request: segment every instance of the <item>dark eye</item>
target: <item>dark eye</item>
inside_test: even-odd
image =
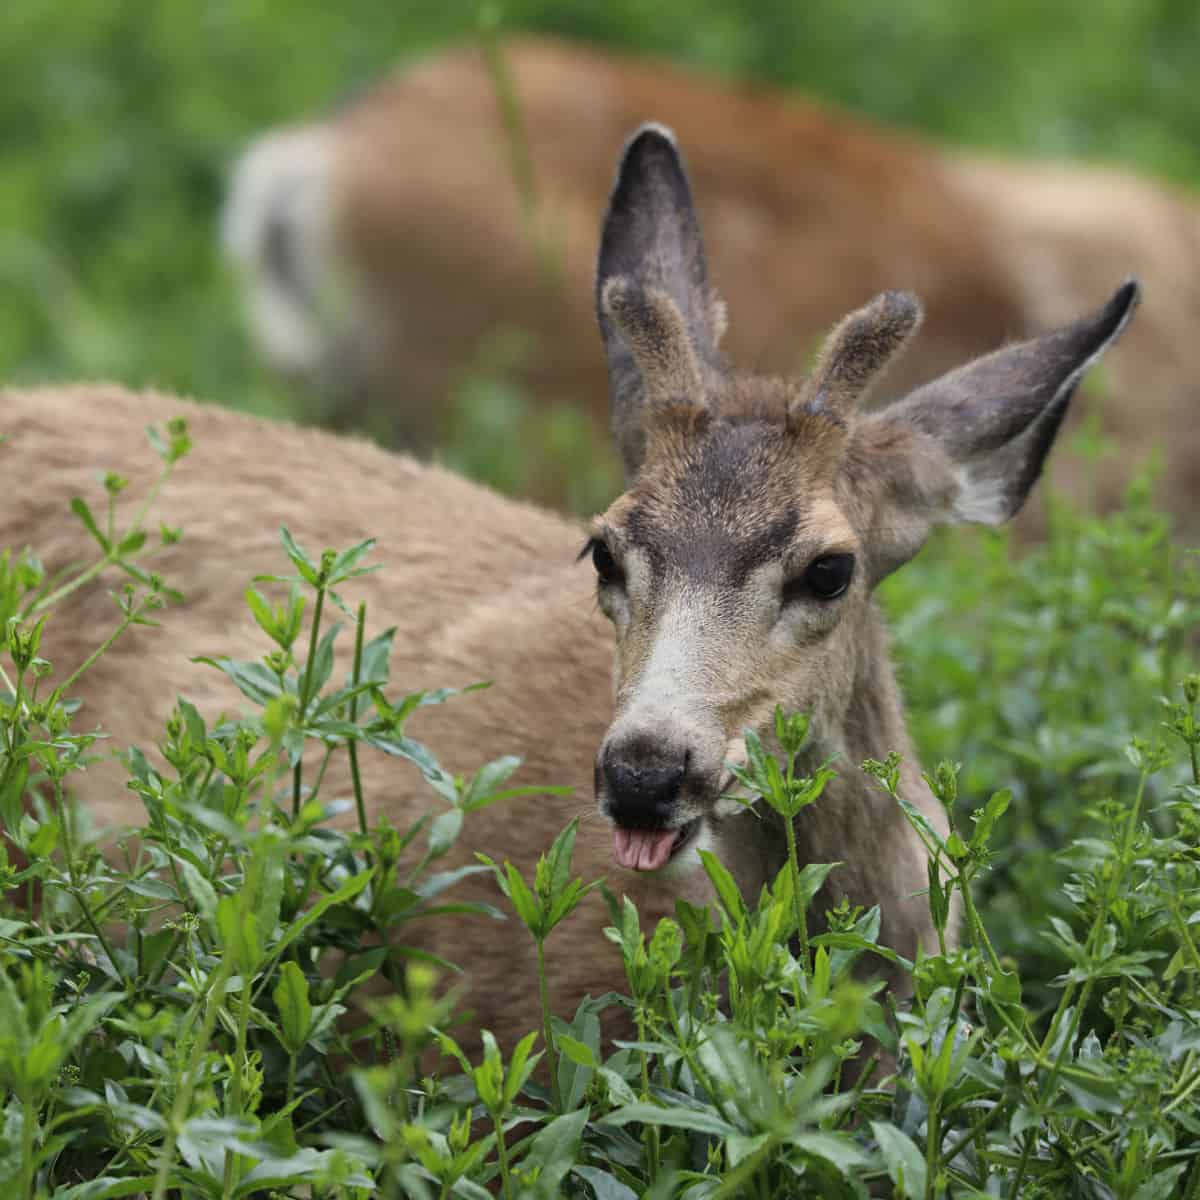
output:
[[[624,582],[624,574],[614,558],[608,546],[601,539],[593,539],[590,545],[592,559],[600,586],[619,585]]]
[[[785,604],[793,601],[810,598],[826,601],[836,598],[846,591],[853,576],[855,558],[851,553],[826,554],[813,560],[802,574],[786,582],[783,591],[783,600]]]

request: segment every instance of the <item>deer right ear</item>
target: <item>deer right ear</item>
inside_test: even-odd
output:
[[[707,380],[723,367],[718,345],[724,329],[724,307],[708,283],[703,243],[685,170],[672,133],[660,125],[646,124],[633,135],[624,150],[602,231],[595,288],[596,310],[608,362],[610,381],[610,420],[614,439],[630,479],[638,472],[644,452],[644,420],[647,408],[656,404],[704,404]]]
[[[1071,324],[1034,339],[1003,348],[947,374],[857,424],[846,460],[850,490],[876,509],[870,517],[877,543],[874,577],[878,579],[916,552],[934,524],[965,522],[999,525],[1017,514],[1034,485],[1083,373],[1121,334],[1139,300],[1139,285],[1131,280],[1124,283],[1101,309]]]

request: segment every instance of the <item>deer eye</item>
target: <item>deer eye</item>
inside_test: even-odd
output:
[[[824,601],[835,599],[846,591],[853,576],[855,561],[854,554],[839,553],[820,556],[812,561],[801,574],[787,581],[783,590],[783,603],[787,603],[808,598],[813,598]]]
[[[605,542],[595,537],[590,543],[590,550],[593,564],[597,574],[598,582],[601,587],[613,585],[622,586],[624,582],[624,574]]]

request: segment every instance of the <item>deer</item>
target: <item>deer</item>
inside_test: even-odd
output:
[[[686,146],[713,252],[713,275],[739,318],[729,343],[736,360],[788,375],[805,367],[826,329],[870,296],[902,282],[923,296],[924,334],[895,367],[894,386],[912,388],[1005,341],[1057,325],[1093,304],[1109,280],[1135,272],[1151,294],[1137,325],[1107,361],[1095,393],[1071,408],[1069,431],[1090,411],[1115,451],[1096,465],[1064,445],[1054,459],[1055,483],[1078,503],[1104,511],[1118,504],[1133,470],[1157,451],[1164,456],[1158,495],[1186,535],[1199,531],[1200,427],[1192,417],[1200,370],[1190,331],[1200,304],[1200,213],[1194,197],[1123,169],[1074,163],[1032,162],[950,150],[794,94],[555,38],[518,36],[499,43],[500,85],[494,56],[477,46],[458,47],[402,67],[327,116],[265,131],[249,145],[232,172],[223,221],[226,251],[240,273],[252,337],[268,362],[324,392],[337,427],[370,428],[403,447],[426,453],[445,442],[446,396],[470,370],[502,369],[540,405],[577,407],[602,437],[608,413],[607,378],[594,349],[589,294],[593,225],[609,187],[608,166],[628,129],[647,117],[666,122]],[[527,485],[534,498],[562,504],[572,482],[547,458]],[[1021,533],[1043,532],[1041,505],[1030,504],[1016,521]]]
[[[811,757],[837,757],[837,774],[819,801],[794,819],[801,862],[839,862],[812,906],[817,918],[842,899],[881,910],[881,940],[907,958],[936,944],[926,899],[926,853],[900,809],[859,764],[901,753],[901,793],[943,834],[948,826],[915,761],[874,587],[915,555],[935,526],[963,522],[997,525],[1015,516],[1035,483],[1085,370],[1122,334],[1140,294],[1136,281],[1124,282],[1100,309],[1047,333],[996,349],[882,406],[864,407],[864,397],[917,333],[923,310],[912,292],[886,291],[836,325],[806,378],[791,379],[735,369],[721,347],[727,311],[710,278],[688,173],[673,133],[653,123],[637,129],[624,149],[602,227],[593,296],[608,371],[613,434],[627,480],[621,496],[586,525],[357,438],[275,423],[157,393],[100,385],[0,392],[10,488],[0,512],[0,543],[36,546],[49,570],[82,557],[87,535],[62,520],[60,499],[84,490],[98,462],[136,480],[154,455],[140,434],[146,424],[185,415],[196,447],[178,466],[161,501],[184,538],[166,549],[158,569],[187,599],[160,614],[163,630],[130,630],[79,683],[85,712],[101,714],[116,745],[151,746],[180,691],[206,713],[229,709],[235,697],[224,675],[191,661],[203,653],[254,659],[268,647],[249,615],[236,620],[245,583],[276,555],[276,527],[286,523],[303,544],[341,546],[377,533],[387,569],[356,581],[373,620],[397,627],[392,675],[414,688],[492,681],[493,687],[455,704],[418,709],[408,727],[457,772],[510,751],[523,756],[517,783],[570,785],[574,794],[527,797],[474,814],[448,866],[470,862],[477,847],[527,873],[583,803],[574,870],[632,898],[645,924],[712,897],[698,851],[714,852],[750,898],[787,862],[787,830],[737,797],[730,771],[745,760],[747,729],[773,750],[775,706],[811,714]],[[463,965],[474,1036],[486,1028],[510,1046],[539,1020],[533,944],[518,923],[435,918],[411,926],[414,945]],[[621,955],[601,934],[609,913],[595,892],[550,939],[547,970],[551,1009],[568,1017],[583,997],[623,988]],[[405,828],[432,806],[417,770],[383,757],[361,764],[372,813]],[[82,659],[109,610],[96,584],[68,595],[44,634],[41,653],[55,662]],[[81,797],[100,825],[134,823],[136,801],[111,766]],[[495,900],[491,878],[473,875],[459,884],[458,899]],[[349,791],[330,771],[329,794]]]

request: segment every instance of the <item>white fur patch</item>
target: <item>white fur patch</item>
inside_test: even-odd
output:
[[[975,475],[969,467],[962,467],[959,471],[960,491],[954,505],[954,518],[964,522],[997,525],[1003,523],[1010,514],[1011,498],[1005,482],[1000,476]]]
[[[717,854],[717,846],[708,821],[704,820],[698,833],[687,847],[671,859],[658,873],[661,878],[678,879],[689,877],[704,869],[699,855],[702,849]]]
[[[304,373],[319,368],[328,356],[331,338],[309,288],[299,291],[273,268],[268,250],[272,230],[282,221],[301,273],[318,293],[332,276],[331,201],[334,154],[330,133],[318,127],[302,127],[267,135],[252,144],[236,163],[222,217],[221,239],[225,251],[244,274],[251,330],[262,352],[277,368]]]

